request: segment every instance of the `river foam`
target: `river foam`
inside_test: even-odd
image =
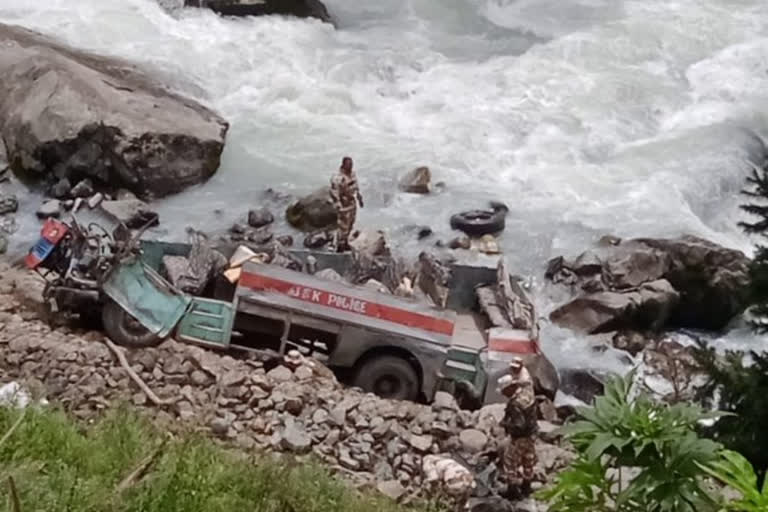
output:
[[[205,229],[222,228],[261,200],[261,192],[268,187],[300,194],[326,183],[345,153],[355,158],[367,206],[358,217],[363,225],[387,229],[406,251],[422,248],[402,226],[428,223],[439,235],[448,236],[447,216],[460,209],[482,207],[488,199],[503,199],[511,209],[502,243],[511,265],[521,273],[540,276],[549,256],[579,253],[604,233],[622,236],[672,236],[689,232],[751,253],[752,242],[738,229],[740,190],[751,161],[763,157],[768,93],[768,4],[762,0],[514,0],[326,0],[339,28],[315,21],[280,18],[224,19],[204,10],[165,11],[153,0],[0,0],[0,20],[51,33],[78,47],[129,58],[161,70],[179,89],[220,111],[232,125],[220,172],[207,184],[159,203],[164,232],[171,236],[190,224]],[[397,194],[395,185],[398,175],[425,163],[446,186],[445,192],[425,197]],[[556,353],[578,341],[550,327],[548,343]],[[24,221],[14,243],[23,247],[35,237],[33,221]],[[545,312],[552,304],[542,291],[537,296]],[[36,198],[26,197],[21,208],[34,211]],[[730,335],[753,342],[742,330]]]

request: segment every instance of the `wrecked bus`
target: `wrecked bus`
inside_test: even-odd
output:
[[[83,307],[84,297],[73,301],[71,283],[58,282],[47,293],[61,310],[76,304],[91,311],[99,310],[106,334],[116,343],[131,347],[152,346],[169,337],[214,349],[234,349],[281,355],[293,349],[316,358],[338,373],[344,382],[386,398],[430,402],[437,391],[448,391],[467,403],[489,403],[503,401],[494,384],[515,355],[523,356],[545,382],[538,383],[546,392],[558,378],[555,369],[539,349],[537,325],[525,330],[493,327],[476,309],[474,288],[497,280],[497,269],[454,265],[445,308],[341,282],[337,282],[271,264],[245,261],[236,284],[220,287],[204,297],[182,292],[163,277],[165,256],[187,256],[191,245],[141,240],[138,250],[124,254],[99,277],[97,285],[84,291],[92,305]],[[336,267],[341,271],[348,263],[345,255],[313,252],[320,269]],[[35,266],[48,257],[38,249]],[[306,259],[310,253],[296,250],[293,255]]]

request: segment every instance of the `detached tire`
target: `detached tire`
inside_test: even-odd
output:
[[[118,304],[112,301],[108,301],[104,306],[102,310],[102,321],[104,329],[111,340],[119,345],[131,348],[140,348],[153,347],[157,345],[162,341],[161,338],[148,330]]]
[[[493,210],[475,210],[463,212],[453,215],[450,219],[450,224],[452,229],[459,230],[470,236],[480,237],[484,235],[498,233],[504,230],[505,226],[505,217],[507,212],[506,208],[496,208]]]
[[[378,356],[365,361],[358,367],[353,386],[359,387],[368,392],[373,393],[382,398],[394,400],[400,400],[417,401],[419,397],[419,379],[416,371],[411,363],[404,359],[394,356]]]

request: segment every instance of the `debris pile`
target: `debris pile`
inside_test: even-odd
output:
[[[241,359],[170,341],[155,348],[124,352],[128,369],[117,360],[123,349],[107,346],[99,333],[76,334],[65,330],[52,330],[45,324],[31,318],[10,295],[0,295],[0,366],[4,382],[17,381],[37,396],[45,396],[84,420],[128,400],[166,428],[194,427],[248,450],[258,449],[302,455],[313,454],[355,484],[374,487],[396,499],[408,499],[445,488],[433,485],[434,476],[425,474],[425,465],[434,472],[432,455],[453,459],[476,475],[492,467],[504,432],[499,425],[505,407],[503,403],[472,412],[459,409],[451,395],[439,394],[432,406],[384,400],[361,391],[342,387],[328,369],[316,362],[296,355],[278,360]],[[542,481],[566,464],[570,456],[566,450],[540,441],[537,480]],[[490,493],[494,485],[476,485],[475,494]],[[131,372],[152,392],[142,391]],[[466,478],[454,467],[451,478]]]

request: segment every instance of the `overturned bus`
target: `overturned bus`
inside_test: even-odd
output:
[[[87,308],[100,310],[105,331],[114,342],[131,347],[154,346],[169,337],[214,349],[235,349],[282,355],[293,349],[318,359],[342,376],[345,382],[386,398],[430,402],[438,390],[453,393],[461,402],[478,404],[502,401],[494,383],[514,356],[523,356],[536,377],[540,390],[553,394],[557,384],[557,373],[540,349],[535,322],[527,329],[497,328],[477,306],[476,288],[494,284],[498,278],[497,268],[453,265],[445,308],[437,308],[426,303],[336,281],[266,263],[245,261],[236,284],[231,286],[224,279],[205,297],[182,292],[164,277],[166,255],[185,256],[190,251],[190,245],[141,240],[139,250],[123,257],[101,276],[96,290],[88,290],[94,302]],[[349,264],[345,255],[313,252],[319,269],[335,267],[340,270]],[[61,310],[76,302],[65,299],[63,283],[60,290],[49,290],[48,294]],[[524,291],[510,278],[515,293],[527,301]],[[306,259],[311,253],[294,250],[294,256]],[[36,264],[45,259],[45,252],[37,251]]]

